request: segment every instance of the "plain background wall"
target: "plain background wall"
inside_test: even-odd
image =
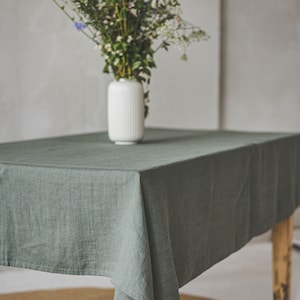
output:
[[[99,53],[94,50],[94,44],[74,28],[71,22],[51,0],[0,0],[0,142],[15,140],[106,130],[106,94],[107,84],[113,77],[102,74],[103,61]],[[219,23],[220,17],[219,0],[183,0],[182,4],[185,18],[206,29],[211,35],[210,41],[192,45],[188,51],[189,59],[186,63],[180,60],[181,52],[174,48],[168,53],[162,51],[157,54],[158,69],[153,72],[151,92],[150,115],[146,122],[148,126],[159,126],[201,128],[216,128],[218,124],[219,50]]]
[[[223,124],[225,128],[248,130],[271,131],[300,131],[300,5],[300,0],[250,0],[224,0],[223,5],[223,32],[224,36],[222,54],[223,71],[222,76]]]

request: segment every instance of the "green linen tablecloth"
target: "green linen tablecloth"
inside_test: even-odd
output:
[[[254,133],[219,131],[197,131],[148,129],[143,143],[132,146],[116,146],[108,141],[107,133],[99,133],[4,144],[0,144],[0,265],[20,267],[59,273],[110,276],[116,288],[115,300],[179,300],[178,288],[241,247],[254,236],[264,232],[291,214],[300,203],[300,135],[279,133]]]

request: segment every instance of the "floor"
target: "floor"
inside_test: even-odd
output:
[[[267,241],[262,241],[258,242],[252,242],[236,253],[232,255],[209,270],[182,288],[181,291],[187,294],[209,297],[218,300],[272,300],[271,255],[271,242]],[[49,289],[80,287],[111,287],[110,279],[103,277],[58,275],[22,269],[0,267],[0,294],[23,291]],[[292,300],[300,300],[300,250],[293,249],[292,289]],[[295,235],[298,240],[300,240],[300,230],[298,230]]]

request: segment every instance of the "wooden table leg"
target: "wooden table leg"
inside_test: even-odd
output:
[[[274,227],[272,231],[273,253],[273,300],[290,300],[291,282],[291,262],[293,227],[293,215],[287,219],[279,223]]]

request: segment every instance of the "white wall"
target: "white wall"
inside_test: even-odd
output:
[[[94,49],[94,45],[73,27],[71,23],[55,5],[51,0],[0,0],[0,142],[86,132],[92,132],[106,129],[106,89],[111,77],[102,74],[103,60]],[[178,59],[182,55],[176,50],[166,53],[160,52],[157,57],[158,69],[154,71],[151,88],[150,116],[147,122],[147,126],[197,127],[216,128],[218,123],[219,33],[219,0],[182,0],[185,18],[192,21],[206,29],[212,37],[209,42],[193,45],[189,50],[189,60],[186,64]]]
[[[245,130],[276,131],[300,131],[300,5],[300,0],[250,0],[227,0],[223,2],[223,17],[223,31],[224,35],[223,52],[223,91],[222,95],[223,103],[223,124],[225,128]]]
[[[106,122],[104,113],[105,107],[104,100],[107,77],[101,76],[101,60],[93,49],[93,45],[76,31],[57,7],[49,0],[0,0],[0,39],[1,43],[0,54],[0,141],[25,139],[87,131],[94,131],[105,126]]]
[[[188,50],[188,62],[179,61],[180,53],[177,49],[172,49],[168,52],[161,52],[157,58],[157,63],[158,67],[154,72],[150,107],[151,111],[147,124],[151,126],[158,126],[184,128],[217,128],[219,121],[219,71],[220,63],[219,59],[220,41],[220,0],[181,0],[184,14],[188,20],[195,24],[199,25],[207,31],[211,37],[209,41],[198,44],[191,45]]]

